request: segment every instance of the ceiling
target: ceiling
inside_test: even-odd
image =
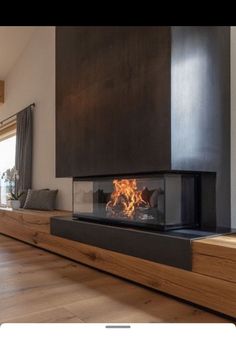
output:
[[[26,46],[32,36],[33,32],[35,31],[36,27],[30,26],[0,26],[0,80],[5,79],[8,73],[14,65],[22,52]]]

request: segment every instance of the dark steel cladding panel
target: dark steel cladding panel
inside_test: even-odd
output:
[[[213,26],[207,27],[172,27],[171,72],[171,124],[172,170],[216,171],[216,192],[217,226],[230,226],[230,28]]]
[[[191,270],[192,262],[192,256],[191,239],[188,237],[182,236],[177,233],[173,234],[153,232],[149,231],[139,230],[117,226],[103,224],[99,224],[83,221],[74,220],[69,217],[53,217],[51,220],[50,231],[52,235],[58,236],[64,238],[99,247],[105,249],[125,254],[160,263],[165,264],[184,269]]]
[[[161,170],[169,170],[171,165],[170,108],[170,27],[57,27],[56,33],[56,177],[86,176],[149,172]]]

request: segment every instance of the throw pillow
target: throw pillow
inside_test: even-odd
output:
[[[24,205],[24,209],[25,209],[46,210],[51,211],[55,209],[56,195],[57,197],[58,190],[45,190],[47,189],[35,190],[29,189],[27,195],[26,200]]]

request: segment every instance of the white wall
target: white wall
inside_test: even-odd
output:
[[[33,189],[44,188],[59,189],[57,208],[62,209],[71,210],[72,206],[72,182],[70,178],[55,178],[55,29],[52,27],[41,27],[36,29],[29,43],[26,47],[14,66],[8,74],[5,83],[6,87],[5,92],[5,103],[0,108],[0,120],[17,112],[33,102],[35,102],[36,106],[34,114],[34,134],[33,157]]]
[[[236,228],[236,27],[231,27],[231,217],[232,227]]]

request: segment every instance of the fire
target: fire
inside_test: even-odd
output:
[[[142,195],[142,191],[138,191],[136,179],[124,179],[118,180],[113,180],[114,190],[111,195],[110,200],[106,206],[106,210],[113,215],[121,215],[133,219],[135,215],[136,208],[142,205],[147,205],[146,201],[143,200]]]

